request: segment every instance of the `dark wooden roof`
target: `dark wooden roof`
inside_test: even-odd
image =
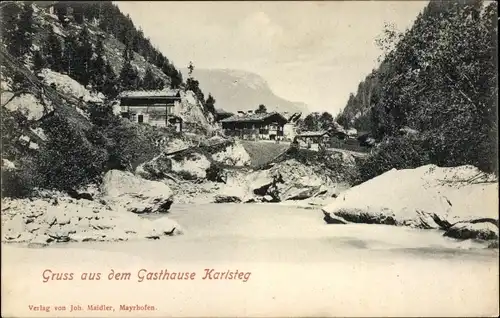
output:
[[[119,94],[120,104],[122,106],[145,106],[143,105],[151,106],[164,107],[173,102],[181,99],[180,92],[177,90],[157,90],[155,91],[125,91]]]
[[[270,113],[253,113],[237,114],[225,119],[221,120],[222,123],[248,122],[250,123],[261,122],[272,117],[276,117],[278,119],[283,122],[287,122],[287,119],[280,114],[276,112],[272,112]]]
[[[172,90],[165,89],[167,90],[154,90],[142,91],[138,90],[134,91],[124,91],[120,93],[118,97],[121,98],[127,97],[130,98],[163,98],[176,97],[180,97],[180,91],[176,89],[170,89]]]
[[[327,131],[307,131],[297,135],[298,138],[316,137],[321,137],[325,135],[329,135],[331,134]]]

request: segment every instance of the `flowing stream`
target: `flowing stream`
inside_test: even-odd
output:
[[[167,216],[180,224],[184,231],[183,235],[151,241],[137,241],[113,243],[85,243],[74,245],[83,248],[92,247],[93,249],[125,252],[132,250],[137,251],[134,255],[149,258],[177,261],[252,261],[301,262],[336,261],[342,253],[384,255],[388,257],[402,255],[421,258],[443,258],[460,260],[469,259],[489,261],[497,255],[496,251],[484,249],[484,245],[468,241],[462,242],[443,237],[441,231],[416,229],[383,225],[354,224],[344,225],[328,225],[322,220],[323,214],[319,209],[308,209],[272,204],[206,204],[202,205],[174,205]],[[163,216],[148,216],[154,218]]]
[[[11,279],[7,283],[11,307],[16,309],[17,316],[32,316],[28,304],[103,304],[113,306],[115,312],[74,312],[65,316],[114,316],[118,317],[189,316],[400,316],[493,316],[498,312],[498,252],[470,241],[462,242],[442,237],[442,232],[381,225],[326,225],[321,210],[298,208],[273,204],[209,204],[205,205],[174,205],[168,216],[184,227],[184,235],[152,240],[105,243],[84,243],[61,245],[38,249],[4,247],[2,253],[8,261],[2,263],[2,278]],[[40,275],[46,268],[55,271],[70,271],[78,275],[82,272],[101,272],[103,279],[97,282],[75,280],[43,283]],[[138,271],[142,269],[148,272],[196,272],[196,279],[192,281],[159,280],[138,282]],[[207,269],[222,272],[231,271],[250,272],[248,281],[203,279]],[[122,304],[155,306],[155,311],[122,311],[118,309]],[[107,279],[111,270],[132,273],[129,281],[114,281]],[[52,316],[54,312],[48,312],[41,316]]]

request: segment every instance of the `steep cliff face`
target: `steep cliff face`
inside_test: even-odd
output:
[[[174,114],[181,117],[185,122],[198,124],[206,129],[210,130],[214,130],[214,118],[213,114],[204,111],[204,107],[192,91],[181,91],[181,102],[176,104],[174,110]]]

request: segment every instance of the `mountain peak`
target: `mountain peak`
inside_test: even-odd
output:
[[[234,69],[211,69],[195,68],[193,72],[193,77],[199,81],[201,89],[208,94],[209,92],[216,98],[216,107],[226,111],[235,112],[241,110],[245,110],[256,109],[260,104],[264,104],[269,111],[290,112],[308,112],[307,105],[303,103],[290,101],[276,95],[272,91],[267,81],[260,75],[252,72]],[[187,68],[180,70],[186,78],[188,73]]]

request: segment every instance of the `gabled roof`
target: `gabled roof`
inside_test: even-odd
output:
[[[330,133],[327,131],[307,131],[297,135],[297,137],[320,137]]]
[[[180,91],[178,90],[150,90],[148,91],[125,91],[121,92],[118,96],[118,98],[151,98],[155,99],[168,98],[180,98]]]
[[[299,120],[302,115],[302,113],[300,112],[296,112],[298,113],[294,113],[289,119],[289,121],[295,122]]]
[[[273,116],[277,116],[282,117],[283,121],[287,121],[287,119],[280,114],[276,112],[272,112],[270,113],[253,113],[237,114],[225,119],[224,119],[220,121],[225,123],[230,122],[259,122]]]
[[[293,122],[297,120],[301,117],[302,113],[300,112],[291,113],[289,112],[280,112],[281,115],[289,122]]]

